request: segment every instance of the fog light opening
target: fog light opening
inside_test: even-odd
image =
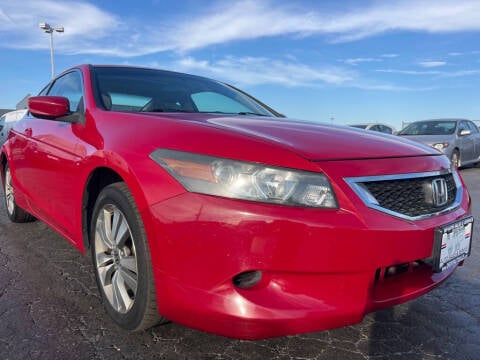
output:
[[[260,271],[249,271],[238,274],[234,277],[232,281],[235,287],[242,288],[240,289],[245,289],[250,288],[258,284],[262,278],[262,272]]]

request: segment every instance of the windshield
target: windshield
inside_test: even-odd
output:
[[[440,121],[426,121],[416,122],[412,123],[398,133],[398,135],[445,135],[454,134],[456,127],[456,121],[450,121],[448,120],[444,121]]]
[[[275,112],[257,101],[252,97],[224,84],[201,77],[173,72],[140,68],[118,67],[94,67],[98,105],[108,110],[117,111],[146,112],[179,112],[212,113],[270,116],[279,116]]]

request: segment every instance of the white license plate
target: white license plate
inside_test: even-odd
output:
[[[440,227],[435,230],[434,255],[433,257],[434,271],[439,272],[443,271],[460,262],[470,255],[473,226],[473,217],[469,217],[444,226]]]

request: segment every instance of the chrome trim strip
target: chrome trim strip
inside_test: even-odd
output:
[[[446,170],[427,172],[405,174],[401,174],[378,176],[354,177],[349,177],[343,178],[347,183],[360,198],[367,207],[380,211],[387,214],[407,220],[421,220],[448,213],[459,207],[461,203],[463,191],[463,187],[457,172],[446,168]],[[373,196],[361,183],[369,182],[395,180],[402,180],[446,175],[451,173],[455,182],[457,191],[455,199],[451,206],[438,212],[422,215],[412,217],[407,215],[390,210],[380,206]]]

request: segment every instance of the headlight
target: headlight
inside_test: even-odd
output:
[[[440,151],[442,151],[449,146],[449,143],[445,142],[443,143],[438,143],[432,144],[432,147]]]
[[[325,176],[319,173],[280,168],[269,166],[177,151],[160,149],[150,153],[150,158],[156,162],[166,170],[185,187],[188,191],[225,197],[263,202],[297,206],[332,208],[336,208],[337,204],[335,196],[329,182]]]

